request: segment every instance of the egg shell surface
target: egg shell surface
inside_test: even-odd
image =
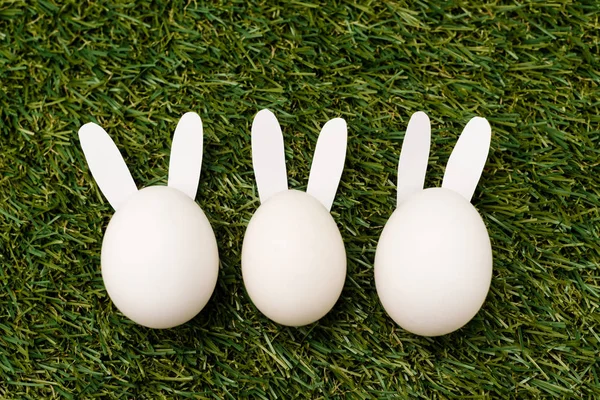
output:
[[[315,322],[329,312],[337,301],[343,288],[346,274],[346,258],[345,249],[339,229],[328,211],[318,200],[306,193],[294,190],[289,190],[275,194],[259,207],[249,222],[244,239],[242,253],[242,271],[244,283],[248,293],[256,307],[265,315],[279,324],[291,326],[301,326]]]
[[[394,212],[384,227],[376,252],[375,263],[375,280],[377,292],[384,307],[393,320],[406,330],[419,335],[428,336],[444,335],[460,328],[472,319],[481,307],[489,290],[492,274],[492,250],[486,227],[476,209],[462,196],[451,190],[440,188],[430,188],[416,194],[400,205]]]
[[[115,212],[106,230],[102,246],[101,259],[102,276],[108,293],[115,306],[126,316],[140,325],[152,328],[169,328],[185,323],[201,311],[211,297],[217,281],[219,259],[216,241],[211,225],[200,207],[190,198],[178,190],[163,185],[143,188],[133,195]]]

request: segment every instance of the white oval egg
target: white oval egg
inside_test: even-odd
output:
[[[486,227],[476,209],[458,193],[444,188],[431,188],[420,192],[398,207],[385,226],[376,251],[375,264],[375,280],[377,292],[384,307],[393,320],[406,330],[419,335],[428,336],[444,335],[460,328],[472,319],[481,307],[489,290],[492,274],[492,250]]]
[[[247,228],[242,248],[242,271],[244,283],[248,293],[256,307],[269,318],[280,324],[290,326],[300,326],[309,324],[318,320],[330,311],[340,296],[346,276],[346,255],[341,235],[337,226],[327,209],[315,198],[301,191],[289,190],[274,195],[261,205],[251,219]]]
[[[212,294],[217,281],[219,260],[216,240],[210,224],[201,208],[190,198],[178,190],[164,186],[155,186],[142,189],[128,199],[126,203],[115,212],[106,230],[102,246],[101,259],[102,276],[109,296],[119,310],[130,319],[141,325],[153,328],[170,328],[184,323],[191,319],[205,306]]]

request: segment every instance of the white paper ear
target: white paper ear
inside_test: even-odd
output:
[[[325,207],[329,211],[331,209],[344,167],[347,145],[347,126],[345,120],[341,118],[336,118],[327,122],[323,127],[319,135],[311,167],[307,189],[307,193],[318,199]]]
[[[488,154],[491,140],[491,128],[486,118],[474,117],[467,123],[452,152],[448,162],[442,184],[442,187],[456,191],[469,201],[471,200],[478,182],[483,171]]]
[[[429,155],[431,136],[430,121],[427,115],[423,112],[416,112],[411,116],[402,145],[398,166],[397,202],[397,206],[414,194],[423,190]]]
[[[136,185],[118,149],[112,140],[103,128],[93,123],[88,123],[79,128],[79,135],[80,143],[90,170],[101,191],[108,200],[112,207],[116,210],[133,194],[137,191]]]
[[[261,203],[266,202],[273,194],[288,190],[283,137],[280,126],[275,116],[271,111],[264,109],[257,113],[253,121],[251,132],[251,136],[252,158],[254,171]]]
[[[203,153],[203,128],[201,119],[195,112],[188,112],[182,116],[177,125],[172,142],[172,146],[170,158],[169,169],[168,186],[180,190],[193,200],[195,199],[199,183]]]

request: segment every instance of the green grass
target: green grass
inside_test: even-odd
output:
[[[0,5],[0,398],[9,399],[294,398],[600,398],[600,5],[596,2],[467,2],[310,2],[230,2],[123,3],[44,0],[37,2],[5,0]],[[413,336],[392,323],[378,302],[373,279],[374,252],[382,228],[394,209],[397,160],[408,117],[417,110],[427,111],[434,127],[427,185],[439,187],[446,161],[464,124],[475,114],[488,118],[494,130],[490,157],[473,201],[488,227],[495,255],[492,286],[483,309],[466,327],[450,335],[434,339]],[[191,322],[171,330],[150,330],[134,324],[118,312],[108,298],[100,276],[99,255],[103,232],[113,212],[91,177],[77,139],[76,130],[88,121],[100,122],[117,142],[139,186],[166,183],[171,136],[179,116],[191,109],[202,115],[205,132],[204,165],[197,200],[212,222],[220,249],[221,265],[218,286],[208,306]],[[319,128],[327,119],[343,116],[349,124],[348,159],[332,213],[344,237],[348,258],[348,276],[343,294],[333,311],[317,323],[297,330],[272,323],[255,309],[244,290],[239,266],[244,228],[259,204],[251,165],[250,120],[260,108],[272,108],[283,125],[291,187],[304,190]]]

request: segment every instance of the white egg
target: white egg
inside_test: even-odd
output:
[[[315,198],[303,192],[292,190],[287,190],[274,195],[261,205],[250,220],[244,239],[242,253],[242,271],[244,283],[248,293],[256,307],[269,318],[282,325],[295,326],[307,325],[318,320],[330,311],[339,298],[344,284],[346,272],[346,255],[341,235],[337,226],[327,209]]]
[[[428,336],[444,335],[460,328],[472,319],[481,307],[489,290],[492,274],[492,250],[486,227],[476,209],[460,195],[448,189],[430,188],[416,194],[397,208],[385,226],[377,248],[375,260],[375,279],[377,292],[385,309],[395,322],[406,330],[419,335]]]
[[[216,285],[219,261],[216,240],[210,224],[201,208],[191,199],[179,190],[164,186],[154,186],[140,190],[129,198],[114,214],[106,230],[101,250],[101,266],[103,279],[109,296],[120,311],[138,324],[153,328],[167,328],[177,326],[190,320],[206,305]]]

